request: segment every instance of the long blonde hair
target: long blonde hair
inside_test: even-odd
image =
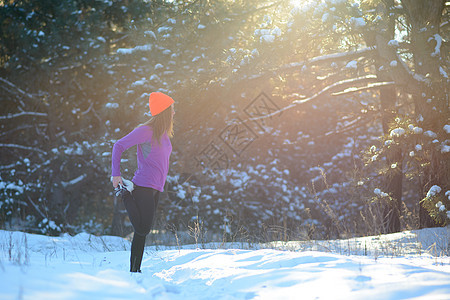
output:
[[[153,131],[153,137],[160,143],[161,138],[165,132],[171,139],[173,136],[173,109],[172,104],[171,106],[155,116],[152,117],[147,121],[137,127],[145,125],[152,127]]]

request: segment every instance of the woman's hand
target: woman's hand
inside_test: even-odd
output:
[[[113,176],[112,179],[113,187],[116,188],[119,184],[123,186],[124,184],[123,185],[122,177],[120,176]]]

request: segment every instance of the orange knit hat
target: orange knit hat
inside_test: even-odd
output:
[[[160,113],[166,109],[175,102],[174,101],[171,97],[170,97],[160,92],[154,92],[150,94],[149,101],[149,106],[151,115],[154,116]]]

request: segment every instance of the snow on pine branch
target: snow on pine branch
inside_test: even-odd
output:
[[[47,113],[35,112],[19,112],[21,113],[9,114],[5,116],[0,116],[0,120],[11,119],[22,116],[39,116],[46,117],[48,116]]]

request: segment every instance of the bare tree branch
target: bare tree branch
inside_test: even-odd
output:
[[[377,79],[377,75],[368,75],[360,77],[342,80],[334,83],[324,88],[318,92],[311,96],[304,99],[299,100],[295,100],[289,105],[285,107],[266,115],[261,116],[247,119],[242,122],[244,123],[250,121],[255,121],[264,119],[269,118],[278,114],[284,111],[291,109],[299,104],[303,104],[312,100],[316,99],[322,95],[330,93],[335,89],[339,88],[340,89],[348,85],[355,85],[367,81],[372,81]],[[379,88],[376,85],[372,88]],[[365,89],[369,88],[366,85],[364,88]],[[236,121],[232,121],[228,123],[233,123]],[[371,84],[376,84],[375,82]],[[387,83],[382,83],[385,84]]]
[[[358,78],[345,79],[334,83],[326,87],[312,96],[305,99],[298,100],[294,100],[293,103],[296,104],[304,103],[314,99],[338,87],[339,87],[351,84],[352,85],[369,80],[376,80],[378,76],[374,75],[365,75],[367,76],[356,77]]]
[[[283,69],[297,68],[306,65],[314,65],[328,62],[338,60],[347,60],[366,55],[366,56],[376,54],[376,46],[373,47],[369,47],[354,51],[343,52],[320,56],[312,58],[307,61],[288,64],[281,67]]]
[[[18,162],[15,163],[7,165],[4,165],[0,166],[0,170],[9,169],[16,167],[18,164]]]
[[[395,85],[395,82],[391,81],[389,82],[383,82],[369,83],[368,85],[361,87],[354,87],[346,89],[340,92],[336,92],[331,94],[333,96],[337,96],[354,93],[357,92],[370,89],[377,88],[384,86]]]
[[[336,129],[328,132],[321,136],[316,137],[319,138],[329,136],[334,134],[338,134],[350,131],[361,126],[370,122],[375,118],[372,117],[359,115],[358,117],[351,121],[342,128],[340,129]]]
[[[35,124],[33,125],[26,125],[20,126],[10,130],[2,132],[0,135],[0,137],[2,137],[7,135],[13,132],[30,128],[42,127],[46,127],[49,125],[47,124]]]
[[[46,217],[39,208],[32,200],[28,195],[27,197],[29,201],[39,214],[45,219]]]

